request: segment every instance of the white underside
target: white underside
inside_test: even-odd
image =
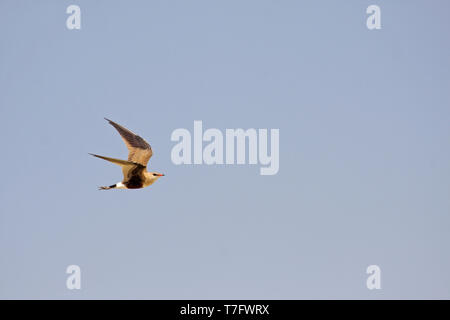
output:
[[[126,189],[126,187],[122,182],[118,182],[116,185],[116,188],[121,189]]]

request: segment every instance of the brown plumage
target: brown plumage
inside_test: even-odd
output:
[[[124,175],[123,181],[107,187],[103,186],[98,188],[101,190],[106,190],[115,188],[126,189],[137,189],[146,187],[152,184],[160,177],[165,175],[155,172],[147,172],[147,165],[149,160],[153,154],[151,147],[144,139],[122,126],[110,120],[105,118],[120,134],[129,151],[128,161],[92,154],[94,156],[114,163],[122,167],[123,177]]]

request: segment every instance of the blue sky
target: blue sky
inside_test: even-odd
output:
[[[5,1],[0,2],[0,103],[3,180],[0,186],[0,298],[117,299],[202,299],[331,299],[450,298],[449,216],[450,140],[450,46],[446,34],[450,27],[448,1],[238,1]],[[171,133],[179,127],[193,131],[193,120],[202,120],[204,128],[276,128],[280,130],[280,170],[276,176],[261,176],[256,165],[174,165],[171,160]],[[119,167],[89,156],[89,152],[120,158],[128,156],[123,141],[103,117],[109,118],[133,130],[149,141],[155,151],[148,168],[167,174],[148,189],[97,191],[99,185],[110,185],[122,179]],[[82,290],[67,290],[65,268],[73,263],[82,267]],[[381,7],[382,30],[369,31],[366,26],[366,8],[373,3]],[[366,289],[366,267],[375,264],[381,267],[382,290]],[[66,29],[66,8],[73,3],[81,7],[81,30]]]

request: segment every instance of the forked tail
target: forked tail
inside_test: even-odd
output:
[[[99,190],[107,190],[111,189],[116,188],[116,184],[109,186],[101,186],[100,185]]]

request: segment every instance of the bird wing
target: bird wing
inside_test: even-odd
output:
[[[122,167],[122,170],[124,178],[124,182],[127,182],[132,176],[137,174],[141,174],[145,168],[146,167],[141,164],[129,161],[112,158],[98,155],[90,153],[91,155],[105,160],[116,164]]]
[[[148,142],[147,142],[142,138],[129,130],[118,124],[110,120],[105,118],[119,133],[124,141],[129,151],[128,161],[141,164],[146,168],[147,164],[153,153],[151,147]]]

